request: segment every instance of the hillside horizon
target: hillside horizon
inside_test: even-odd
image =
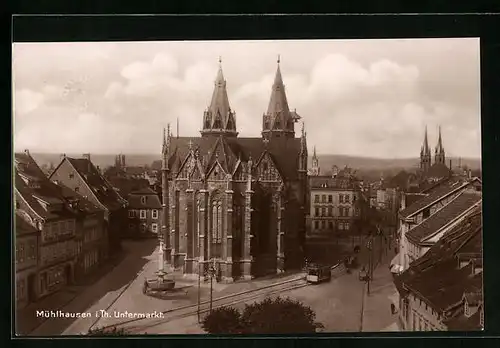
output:
[[[384,158],[364,156],[356,156],[333,154],[317,154],[321,172],[329,172],[334,164],[340,168],[347,166],[352,168],[362,170],[412,169],[417,168],[420,160],[418,157],[410,158]],[[147,154],[124,154],[126,159],[126,164],[132,166],[142,166],[146,165],[150,166],[153,162],[161,159],[161,155]],[[40,166],[53,164],[54,166],[58,165],[61,159],[61,154],[49,153],[31,152],[31,154]],[[458,167],[459,161],[464,165],[472,169],[481,169],[481,159],[477,158],[463,157],[465,158],[452,157],[445,160],[448,167],[450,159],[453,167]],[[104,168],[105,167],[114,165],[116,154],[90,154],[92,162],[96,165]],[[82,154],[73,154],[67,153],[67,157],[82,157]],[[309,168],[311,165],[311,160],[312,156],[309,156]]]

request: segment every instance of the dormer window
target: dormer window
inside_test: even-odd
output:
[[[79,187],[75,187],[74,190],[74,191],[78,193],[79,191]]]
[[[69,175],[69,179],[73,179],[74,177],[74,173],[71,172]]]
[[[146,196],[142,196],[141,199],[141,204],[145,205],[146,203]]]
[[[470,315],[470,308],[468,304],[468,301],[466,300],[464,300],[464,314],[466,317],[470,317],[471,313]]]

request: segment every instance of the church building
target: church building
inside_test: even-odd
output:
[[[187,275],[203,274],[210,266],[215,264],[218,277],[223,282],[256,277],[302,267],[304,260],[303,249],[305,241],[305,217],[308,204],[307,189],[307,163],[308,155],[304,126],[297,138],[294,125],[301,117],[289,108],[278,60],[278,65],[267,110],[262,116],[262,131],[259,137],[239,137],[236,113],[230,106],[226,85],[221,65],[218,71],[210,104],[201,116],[201,137],[181,137],[172,135],[169,126],[163,137],[162,162],[162,195],[163,221],[160,236],[160,246],[165,263],[170,267],[181,269]]]
[[[441,126],[439,129],[438,142],[435,151],[434,164],[431,165],[431,152],[430,148],[428,144],[427,131],[427,127],[425,130],[424,140],[423,144],[421,148],[420,159],[420,175],[422,180],[432,183],[448,177],[451,175],[451,164],[449,169],[446,165],[445,152],[442,141],[441,130]]]

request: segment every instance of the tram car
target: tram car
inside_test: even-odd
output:
[[[308,283],[317,284],[323,282],[332,280],[331,279],[331,268],[330,266],[318,265],[309,265],[307,268],[307,274],[306,279]]]

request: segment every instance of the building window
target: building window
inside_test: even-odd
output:
[[[350,195],[345,195],[344,197],[344,201],[345,203],[349,203],[350,201]]]
[[[141,224],[141,231],[142,233],[146,232],[147,228],[146,224],[142,223],[144,224]]]
[[[330,221],[328,223],[328,228],[331,230],[333,230],[333,223],[334,222]]]
[[[340,222],[338,225],[338,229],[340,230],[344,230],[344,223]]]
[[[211,257],[220,257],[221,252],[222,232],[222,202],[219,197],[215,197],[212,202],[211,208],[212,212],[212,218],[211,220],[212,224],[211,245],[212,243]]]
[[[332,215],[333,208],[332,207],[328,207],[328,216],[332,216],[333,214]]]
[[[152,209],[152,218],[154,219],[158,219],[158,210],[154,209],[153,211]]]
[[[74,174],[72,171],[69,175],[69,178],[72,179],[74,178]]]
[[[328,195],[328,203],[332,203],[333,201],[333,196],[332,195]]]
[[[129,210],[128,214],[129,218],[134,218],[135,214],[135,212],[133,210]]]
[[[343,194],[339,194],[339,203],[343,203],[344,198],[342,197],[344,197]]]
[[[344,222],[344,230],[349,230],[350,229],[350,225],[347,221],[345,224]]]
[[[146,203],[146,196],[142,196],[141,199],[141,204],[145,205]]]
[[[326,195],[322,195],[322,203],[326,203]]]
[[[423,213],[423,219],[427,219],[430,215],[430,210],[431,209],[427,208],[425,210],[424,208],[422,215]]]
[[[316,230],[319,229],[319,221],[314,221],[314,227]]]
[[[315,203],[319,203],[319,195],[315,195],[315,200],[314,201]]]
[[[315,207],[315,216],[319,216],[319,207]]]
[[[321,221],[321,229],[325,229],[326,227],[326,221]]]
[[[157,233],[158,231],[158,225],[155,223],[153,223],[152,226],[152,231],[153,233]]]
[[[321,209],[321,214],[322,216],[326,216],[326,209],[327,208],[323,207]]]
[[[140,218],[142,219],[146,219],[146,210],[140,210]]]

